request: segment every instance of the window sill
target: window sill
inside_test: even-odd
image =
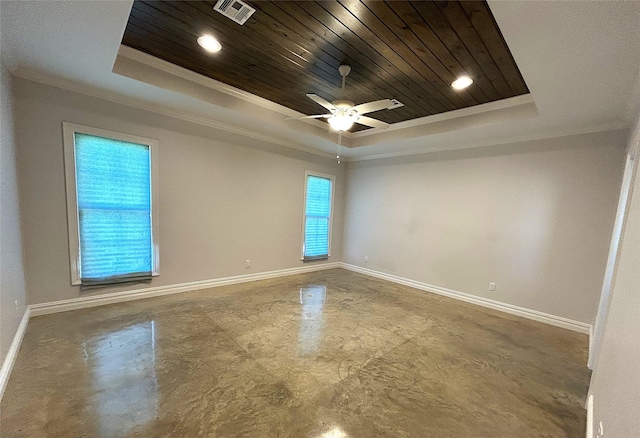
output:
[[[81,279],[77,278],[75,278],[71,283],[72,286],[81,286],[82,284],[82,283]],[[151,274],[152,279],[154,277],[158,277],[159,275],[159,273],[155,271]]]
[[[321,255],[323,256],[305,257],[301,258],[301,261],[306,262],[310,262],[324,260],[328,260],[329,256],[330,255]]]

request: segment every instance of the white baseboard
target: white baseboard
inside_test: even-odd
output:
[[[316,264],[300,267],[220,278],[216,279],[153,287],[106,294],[83,297],[53,302],[30,305],[26,308],[22,319],[19,325],[10,348],[0,370],[0,398],[1,400],[19,351],[30,317],[74,310],[154,297],[222,286],[268,279],[341,267],[339,262]]]
[[[53,302],[30,305],[30,316],[36,316],[68,311],[122,302],[198,290],[280,277],[329,269],[341,267],[339,262],[316,264],[306,266],[259,273],[242,275],[170,285],[152,287],[126,291],[70,299]]]
[[[594,405],[594,394],[589,394],[587,398],[586,408],[587,410],[587,415],[586,438],[593,438],[593,431]]]
[[[2,365],[0,372],[0,401],[3,395],[16,359],[27,327],[30,316],[30,309],[27,307],[17,329],[13,340]]]
[[[336,268],[341,268],[433,293],[511,314],[586,334],[591,334],[592,326],[585,323],[468,294],[349,264],[341,262],[333,262],[279,270],[170,285],[153,287],[77,298],[53,302],[30,305],[26,309],[0,371],[0,399],[1,399],[17,356],[30,317],[141,299],[242,283],[268,279]]]
[[[340,267],[352,271],[404,285],[425,291],[500,311],[533,320],[585,334],[589,334],[591,329],[591,324],[586,323],[517,306],[441,287],[369,269],[345,263],[340,263]]]
[[[322,264],[242,275],[170,285],[153,287],[77,298],[53,302],[29,305],[30,316],[36,316],[134,300],[198,290],[267,279],[335,268],[341,268],[426,291],[511,314],[586,334],[591,334],[592,325],[586,323],[481,297],[373,270],[341,262],[334,262]]]

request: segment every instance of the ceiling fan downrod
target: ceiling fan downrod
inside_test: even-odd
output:
[[[338,70],[342,77],[342,83],[341,90],[343,94],[345,89],[346,83],[346,76],[350,73],[351,69],[352,68],[348,65],[344,64],[339,66]]]

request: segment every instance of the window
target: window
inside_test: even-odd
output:
[[[112,284],[147,279],[158,273],[158,221],[154,171],[157,167],[157,141],[71,124],[64,122],[64,137],[65,167],[72,284],[86,286]]]
[[[303,227],[304,232],[303,247],[303,260],[327,259],[330,255],[331,228],[334,176],[306,171],[305,176],[305,211]]]

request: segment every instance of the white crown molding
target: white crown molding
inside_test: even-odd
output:
[[[350,138],[360,138],[382,133],[383,132],[388,132],[420,126],[436,123],[493,111],[506,109],[535,103],[530,93],[483,104],[460,109],[409,120],[392,124],[386,129],[375,128],[364,131],[356,132],[351,134]]]
[[[576,135],[591,134],[624,130],[628,130],[628,124],[621,121],[614,121],[614,122],[591,126],[580,129],[561,130],[538,135],[515,136],[497,141],[482,141],[466,143],[459,147],[454,147],[432,148],[428,150],[414,150],[399,152],[350,157],[343,161],[353,162],[394,158],[408,156],[413,156],[441,152],[452,151],[502,145],[547,139],[567,137]]]
[[[462,301],[514,315],[585,334],[589,334],[591,329],[591,324],[573,320],[566,318],[493,300],[417,281],[345,263],[341,262],[339,266],[345,269],[411,287],[424,291],[433,293]]]
[[[334,159],[335,154],[281,139],[251,130],[234,126],[205,117],[185,113],[185,112],[92,86],[54,76],[38,71],[18,66],[10,72],[17,77],[119,104],[212,128],[254,139],[275,145],[308,153],[325,158]],[[448,147],[425,150],[415,150],[358,156],[349,156],[342,154],[342,162],[352,162],[383,159],[424,154],[447,151],[513,143],[591,133],[628,129],[628,123],[621,120],[601,125],[591,126],[580,129],[562,130],[538,135],[516,136],[498,141],[482,141],[466,143],[459,147]],[[526,94],[519,100],[510,102],[505,108],[533,103]],[[433,124],[453,119],[444,114],[429,117],[440,117],[429,122]],[[463,115],[459,113],[455,118],[477,115],[485,113],[490,110]],[[498,104],[492,111],[503,109]],[[352,135],[348,141],[358,140]],[[349,148],[349,143],[342,146]]]
[[[50,75],[35,70],[19,67],[10,73],[17,77],[96,98],[158,114],[216,129],[254,139],[327,158],[335,158],[334,154],[325,152],[254,131],[219,122],[209,118],[189,114],[164,106],[129,97],[124,95]]]
[[[139,80],[145,81],[145,77],[154,77],[154,84],[163,88],[172,89],[176,87],[176,77],[190,83],[196,84],[243,100],[288,117],[302,117],[306,115],[271,101],[184,68],[124,45],[120,45],[113,72]],[[526,106],[535,107],[532,95],[526,94],[506,99],[461,109],[391,124],[387,129],[374,128],[354,133],[350,132],[343,132],[344,147],[350,148],[354,146],[351,139],[357,139],[370,138],[381,134],[423,126],[436,124],[465,117],[478,116],[482,114]],[[327,128],[326,124],[315,119],[305,119],[300,121],[323,129],[323,134]],[[153,70],[144,71],[139,65],[141,64]],[[202,99],[202,93],[192,93]],[[158,72],[164,73],[167,77],[162,77]],[[129,60],[137,64],[123,62]],[[366,146],[369,144],[360,144],[356,146]],[[184,90],[188,89],[187,85],[183,85]]]
[[[176,88],[175,77],[243,100],[283,115],[294,118],[307,115],[271,101],[176,65],[129,47],[121,45],[114,66],[114,72],[125,76],[144,81],[144,77],[154,76],[155,85],[169,89]],[[487,113],[523,107],[535,108],[535,104],[531,93],[461,109],[391,124],[387,129],[374,128],[358,132],[344,132],[343,137],[345,141],[343,145],[348,148],[354,147],[350,139],[358,139],[401,130],[440,123],[465,117],[478,116]],[[326,124],[315,119],[306,119],[299,121],[321,128],[325,132],[327,128]],[[141,71],[139,63],[154,70],[148,71]],[[159,77],[158,71],[171,76],[164,78]],[[133,61],[139,65],[127,64],[124,59]],[[202,93],[193,94],[202,98]],[[361,144],[357,146],[367,146],[367,144]],[[477,123],[483,123],[479,118]]]
[[[126,58],[146,65],[155,69],[184,79],[243,100],[289,117],[293,118],[306,116],[307,115],[299,112],[261,97],[192,71],[124,45],[121,45],[116,60],[116,66],[118,63],[118,58]],[[306,119],[301,121],[327,130],[326,124],[314,119]],[[127,75],[125,71],[117,71],[117,73]],[[344,133],[343,136],[349,137],[352,133]]]
[[[17,357],[23,339],[25,334],[30,316],[30,308],[27,307],[19,324],[9,349],[6,355],[0,370],[0,400],[1,400]]]

